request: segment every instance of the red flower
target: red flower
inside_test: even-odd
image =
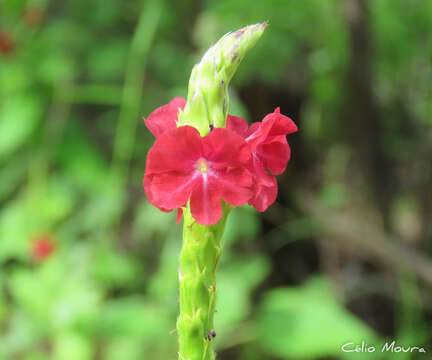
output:
[[[269,114],[260,122],[253,123],[249,128],[245,119],[229,115],[227,121],[227,129],[214,129],[204,138],[199,137],[198,131],[189,126],[177,128],[178,112],[186,105],[186,99],[177,96],[168,104],[160,107],[151,113],[144,121],[149,129],[157,139],[155,144],[149,153],[144,181],[145,191],[150,202],[166,213],[178,207],[177,223],[180,219],[182,214],[181,208],[190,198],[192,215],[198,222],[207,225],[216,223],[221,217],[221,209],[220,198],[235,206],[243,205],[247,202],[259,211],[264,211],[275,201],[278,190],[275,175],[283,173],[290,158],[290,148],[286,139],[286,135],[297,131],[297,127],[291,119],[281,114],[279,108]],[[253,182],[253,191],[251,192],[251,175]],[[214,159],[223,158],[222,162]],[[249,160],[245,160],[248,152]],[[225,177],[231,179],[227,183]]]
[[[0,31],[0,52],[4,54],[6,54],[12,51],[15,47],[15,42],[12,37],[7,31],[1,30]]]
[[[251,173],[246,169],[251,160],[249,147],[242,137],[227,129],[216,128],[203,138],[195,128],[188,126],[184,126],[163,132],[164,126],[155,131],[160,134],[154,145],[148,153],[144,183],[145,191],[150,202],[163,211],[169,211],[186,205],[189,199],[192,215],[197,222],[204,225],[211,225],[217,223],[222,215],[221,199],[232,205],[237,206],[246,204],[253,195],[253,179]]]
[[[264,211],[275,201],[277,194],[277,183],[276,178],[272,175],[279,175],[284,171],[290,158],[290,148],[286,139],[286,135],[297,131],[297,127],[293,121],[288,117],[281,114],[278,107],[273,113],[266,115],[262,121],[251,124],[249,128],[245,119],[233,116],[228,116],[227,123],[227,128],[233,130],[244,138],[249,145],[252,155],[251,171],[255,174],[255,192],[254,197],[248,202],[259,211]]]
[[[32,256],[34,260],[40,262],[46,259],[55,251],[56,245],[51,236],[47,235],[42,235],[44,236],[39,236],[35,238],[32,244],[32,248],[31,250]]]

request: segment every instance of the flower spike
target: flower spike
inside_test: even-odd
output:
[[[285,136],[298,130],[291,118],[281,114],[279,108],[269,114],[260,122],[248,126],[246,120],[229,114],[228,84],[246,53],[262,35],[267,22],[248,26],[224,36],[206,52],[200,62],[193,69],[190,79],[187,99],[175,98],[168,104],[157,109],[144,119],[146,126],[157,139],[148,154],[143,182],[148,201],[161,210],[167,212],[178,209],[177,222],[184,216],[183,235],[183,244],[180,256],[179,278],[180,300],[180,314],[177,321],[177,329],[179,341],[179,360],[215,360],[215,354],[212,348],[212,341],[216,334],[213,321],[215,311],[216,291],[215,270],[221,254],[221,241],[227,218],[233,207],[249,203],[259,211],[264,211],[275,201],[278,189],[275,176],[283,172],[290,158],[290,148]]]

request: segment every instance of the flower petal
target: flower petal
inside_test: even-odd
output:
[[[169,173],[146,174],[144,178],[144,186],[145,192],[150,203],[164,211],[170,211],[185,205],[190,197],[193,189],[196,185],[200,176],[198,172],[180,173],[182,172],[167,172]]]
[[[231,166],[235,167],[240,166],[246,166],[250,160],[251,155],[249,146],[242,137],[238,135],[234,132],[225,128],[216,128],[203,138],[203,156],[212,163],[212,167],[221,168]]]
[[[276,108],[274,112],[266,115],[262,121],[264,127],[268,126],[270,129],[268,133],[268,137],[269,136],[287,135],[299,131],[296,125],[291,118],[280,113],[280,108]]]
[[[193,190],[190,201],[191,212],[192,216],[199,224],[206,225],[213,225],[217,223],[222,216],[222,208],[220,199],[217,192],[217,187],[212,182],[210,177],[206,176],[200,176],[196,186]]]
[[[249,204],[253,206],[256,210],[262,212],[266,210],[276,199],[278,190],[276,178],[267,172],[264,168],[259,160],[255,158],[254,160],[255,178],[255,193],[254,198],[249,201]]]
[[[253,189],[252,191],[253,181],[252,174],[244,168],[225,168],[218,171],[213,171],[208,174],[212,177],[214,183],[217,188],[219,193],[223,200],[232,205],[237,206],[245,205],[253,196]]]
[[[246,120],[242,118],[231,115],[228,115],[227,119],[226,128],[231,130],[233,131],[242,137],[245,138],[248,130],[248,124]]]
[[[276,178],[272,177],[273,182],[273,186],[258,186],[257,190],[253,199],[249,201],[249,204],[254,207],[258,211],[262,212],[266,211],[269,206],[273,204],[277,197],[278,189]]]
[[[290,148],[286,140],[284,142],[276,141],[266,144],[258,145],[256,152],[264,167],[270,171],[274,175],[278,175],[284,172],[288,162],[290,158]]]
[[[155,203],[153,199],[151,185],[151,176],[143,178],[143,182],[144,190],[148,200],[152,205],[156,207],[160,210],[164,212],[169,212],[173,210],[171,209],[169,209],[163,206],[161,206],[155,205]]]
[[[288,117],[284,115],[280,114],[279,107],[274,112],[269,114],[265,116],[260,125],[253,133],[248,132],[249,134],[246,140],[250,145],[252,149],[255,149],[257,145],[274,141],[277,137],[286,135],[297,131],[297,127],[293,121]]]
[[[202,140],[197,130],[190,126],[183,126],[166,132],[156,139],[155,143],[148,153],[146,164],[146,175],[171,171],[193,171],[195,162],[202,156]]]
[[[246,139],[256,132],[260,127],[261,126],[261,122],[255,122],[250,125],[250,126],[245,137]]]
[[[185,107],[186,101],[183,97],[176,97],[168,103],[158,108],[151,113],[147,119],[143,118],[145,123],[147,127],[153,135],[157,138],[164,133],[169,130],[176,128],[177,124],[175,123],[177,122],[179,109],[183,109]]]

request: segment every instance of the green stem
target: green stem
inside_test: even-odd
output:
[[[156,31],[162,11],[163,1],[152,0],[147,2],[143,8],[134,34],[132,40],[126,68],[124,87],[121,101],[120,112],[115,135],[113,157],[113,168],[115,175],[119,175],[122,179],[126,178],[129,163],[133,153],[135,138],[136,127],[139,119],[136,115],[139,111],[143,91],[146,63],[147,57],[154,39]]]
[[[184,212],[183,245],[180,257],[179,282],[180,292],[180,315],[177,322],[177,328],[179,336],[179,360],[213,360],[215,356],[211,346],[212,338],[210,334],[214,329],[213,321],[215,308],[216,292],[216,268],[221,252],[221,240],[229,211],[226,205],[223,217],[216,225],[206,226],[196,223],[192,217],[188,208]]]
[[[214,326],[213,322],[216,300],[216,269],[221,253],[221,240],[231,206],[223,203],[223,216],[217,224],[210,226],[199,225],[191,216],[189,205],[184,209],[183,245],[180,257],[179,282],[180,294],[180,313],[177,323],[177,328],[179,340],[179,360],[215,360],[215,354],[212,348],[212,342],[214,335]],[[263,23],[248,26],[233,33],[229,33],[223,37],[205,53],[200,63],[195,66],[191,75],[186,106],[184,110],[179,112],[179,119],[178,126],[188,125],[193,126],[199,130],[201,136],[205,136],[210,130],[210,125],[217,127],[225,127],[229,106],[228,85],[234,73],[245,54],[256,42],[262,34],[267,24]]]

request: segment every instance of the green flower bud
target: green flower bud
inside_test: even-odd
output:
[[[229,108],[228,85],[238,66],[244,57],[247,51],[254,46],[262,34],[267,25],[267,22],[247,26],[234,32],[226,34],[214,45],[206,52],[200,62],[194,66],[189,82],[189,87],[186,106],[184,110],[179,113],[179,126],[186,125],[195,126],[203,137],[209,132],[210,125],[217,127],[225,127],[227,117]]]

